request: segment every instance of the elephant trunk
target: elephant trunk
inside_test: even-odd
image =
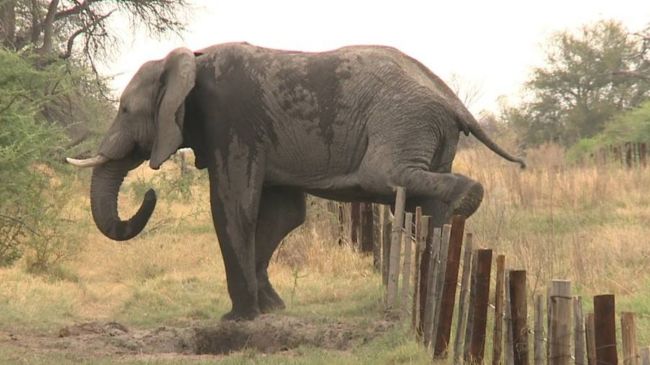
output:
[[[93,169],[91,184],[91,210],[94,221],[98,228],[106,237],[118,241],[123,241],[133,238],[142,231],[149,219],[156,205],[156,196],[155,191],[151,189],[146,192],[143,202],[135,215],[127,221],[122,221],[119,217],[117,203],[119,190],[125,177],[130,170],[138,166],[143,161],[126,158],[119,160],[112,160]]]

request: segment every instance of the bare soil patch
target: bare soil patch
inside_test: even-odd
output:
[[[56,351],[74,353],[84,356],[143,355],[161,355],[165,354],[186,355],[223,355],[245,349],[249,349],[264,353],[273,353],[290,350],[302,346],[312,346],[326,349],[345,350],[365,343],[388,331],[395,324],[382,320],[362,324],[336,321],[319,321],[289,317],[276,314],[269,314],[260,317],[254,321],[238,322],[222,322],[212,325],[181,327],[161,327],[154,329],[135,329],[116,322],[89,322],[67,326],[52,334],[23,334],[16,332],[0,332],[0,342],[6,345],[14,346],[36,351]]]

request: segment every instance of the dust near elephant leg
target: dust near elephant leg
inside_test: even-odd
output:
[[[264,188],[261,199],[256,232],[256,269],[258,285],[258,300],[260,311],[265,313],[284,308],[284,303],[272,286],[269,280],[267,270],[271,257],[281,241],[289,232],[304,222],[305,216],[305,196],[300,190],[282,187]]]

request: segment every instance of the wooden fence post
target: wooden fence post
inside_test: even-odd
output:
[[[424,247],[425,232],[423,228],[423,219],[421,207],[417,207],[415,215],[415,248],[413,278],[413,293],[412,316],[412,327],[418,337],[418,324],[420,320],[420,310],[419,306],[420,300],[419,298],[420,294],[420,265],[421,257]],[[428,227],[428,217],[426,220],[426,224]]]
[[[527,314],[526,270],[514,270],[510,272],[509,278],[512,324],[514,365],[526,365],[529,363],[528,354],[528,337]]]
[[[642,365],[650,365],[650,347],[645,347],[640,350],[641,364]]]
[[[391,245],[390,241],[392,230],[392,223],[390,217],[390,208],[388,205],[384,205],[382,212],[382,281],[384,286],[387,287],[388,283],[388,279],[390,260],[390,249]]]
[[[358,249],[359,243],[360,223],[361,203],[357,202],[350,202],[350,239],[352,246],[356,249]]]
[[[511,310],[512,306],[511,303],[511,299],[510,286],[506,284],[505,289],[505,311],[504,322],[506,330],[503,337],[505,353],[504,360],[505,365],[514,365],[513,339],[512,324]],[[509,283],[510,269],[506,273],[505,282]]]
[[[571,282],[564,280],[552,280],[550,301],[551,305],[551,323],[549,331],[550,360],[549,363],[556,365],[568,365],[571,360],[571,312],[572,308],[571,301]]]
[[[423,223],[424,247],[421,254],[419,278],[419,312],[419,321],[417,325],[417,332],[421,334],[424,340],[425,326],[425,314],[428,295],[430,263],[432,254],[433,228],[433,222],[430,216],[423,216]],[[426,226],[424,223],[426,220]]]
[[[623,312],[621,315],[621,331],[622,337],[623,359],[623,365],[639,365],[639,360],[637,348],[635,317],[634,313],[628,312]]]
[[[424,345],[428,348],[431,344],[433,332],[433,322],[435,314],[435,292],[434,288],[436,280],[435,274],[437,269],[437,263],[440,252],[441,240],[441,229],[436,227],[433,230],[431,237],[431,245],[430,256],[428,262],[427,285],[425,307],[423,322],[424,322],[423,331],[423,339]]]
[[[505,266],[505,255],[498,255],[496,261],[496,276],[494,321],[493,340],[493,344],[492,365],[501,365],[502,350],[503,326],[504,304]]]
[[[595,334],[594,313],[589,313],[586,315],[585,326],[585,334],[587,353],[587,361],[588,365],[596,365],[596,355]]]
[[[411,272],[411,262],[413,239],[413,213],[405,213],[405,231],[403,236],[404,252],[401,293],[400,295],[401,299],[402,311],[405,318],[408,314],[409,306],[411,306],[412,302],[408,300],[409,296]]]
[[[446,259],[446,269],[443,274],[444,280],[444,284],[441,293],[441,299],[437,324],[437,329],[438,333],[436,337],[435,355],[441,357],[446,355],[450,341],[453,315],[456,296],[456,290],[458,282],[458,275],[463,241],[465,222],[465,217],[458,215],[452,217],[451,231],[448,242],[448,253]]]
[[[464,338],[464,344],[463,359],[468,359],[471,355],[471,344],[474,316],[474,311],[476,299],[477,274],[478,264],[478,249],[474,249],[472,253],[469,290],[468,307],[467,311],[465,335]]]
[[[404,187],[398,187],[397,190],[395,204],[395,212],[394,221],[392,226],[389,268],[389,273],[387,293],[387,310],[390,311],[397,309],[397,305],[398,283],[400,267],[399,268],[400,258],[402,229],[403,228],[405,201],[406,193]]]
[[[618,365],[616,338],[615,301],[614,295],[598,295],[593,297],[594,307],[594,330],[595,336],[596,364],[609,364]]]
[[[434,273],[434,280],[433,293],[435,294],[433,308],[434,308],[433,315],[432,332],[431,341],[432,341],[434,357],[440,357],[441,355],[436,351],[437,345],[437,339],[439,332],[439,324],[442,305],[443,300],[446,269],[448,263],[449,243],[451,228],[450,224],[444,224],[442,230],[439,253],[437,263],[437,269]]]
[[[575,355],[575,365],[586,365],[585,358],[586,360],[585,353],[586,348],[585,345],[586,336],[585,338],[585,326],[583,314],[582,301],[580,296],[575,297],[573,302],[574,314],[574,333]]]
[[[472,325],[469,356],[464,361],[482,363],[484,355],[484,351],[486,335],[487,313],[489,298],[490,279],[492,260],[492,250],[488,249],[479,249],[477,255],[476,286],[475,284],[476,293],[474,307],[472,311]]]
[[[546,353],[544,343],[544,296],[539,294],[535,296],[534,319],[534,365],[544,365],[544,356]]]
[[[473,246],[473,237],[472,233],[467,233],[465,239],[463,259],[463,268],[461,280],[461,288],[459,296],[459,308],[457,318],[457,323],[454,347],[454,356],[453,361],[456,362],[462,361],[463,355],[462,351],[463,339],[462,335],[465,331],[465,327],[467,318],[468,300],[469,289],[472,258]]]
[[[381,221],[380,204],[371,204],[372,206],[371,212],[372,216],[372,227],[373,259],[373,267],[377,272],[381,272],[382,263],[381,250],[382,246],[381,237]]]

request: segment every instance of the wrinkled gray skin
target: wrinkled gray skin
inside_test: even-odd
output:
[[[285,305],[270,284],[267,274],[269,260],[282,239],[305,220],[305,193],[336,200],[393,203],[395,186],[405,186],[410,208],[419,205],[441,225],[453,214],[471,215],[480,205],[484,191],[480,183],[450,171],[460,133],[472,134],[492,150],[506,159],[523,165],[522,161],[508,154],[488,138],[472,116],[448,87],[420,63],[395,49],[375,46],[354,46],[323,53],[304,53],[273,50],[241,43],[217,45],[194,53],[186,49],[176,49],[164,59],[144,64],[130,82],[121,97],[119,111],[98,152],[109,160],[93,170],[91,190],[91,206],[94,219],[101,232],[113,240],[126,240],[135,236],[143,229],[155,206],[156,197],[152,189],[147,193],[139,211],[127,222],[118,217],[117,196],[123,179],[129,171],[148,159],[151,168],[156,169],[180,147],[194,149],[197,169],[207,168],[209,175],[212,213],[225,265],[232,310],[224,319],[248,319]]]

